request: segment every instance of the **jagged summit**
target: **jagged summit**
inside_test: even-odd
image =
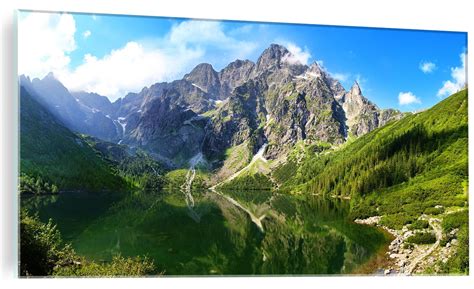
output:
[[[265,49],[258,59],[256,65],[255,74],[259,74],[267,70],[278,69],[282,63],[282,59],[290,54],[289,50],[285,47],[281,45],[276,44],[272,44],[266,49]]]
[[[289,51],[285,46],[278,44],[272,43],[269,47],[264,50],[260,57],[267,58],[272,58],[276,59],[277,58],[281,58],[288,53],[289,53]]]
[[[350,90],[350,93],[353,95],[362,95],[362,92],[359,84],[356,79]]]
[[[184,79],[195,76],[198,74],[203,74],[201,73],[208,74],[212,74],[217,73],[214,69],[212,65],[208,63],[200,63],[192,69],[192,71],[184,76]]]
[[[213,97],[217,97],[219,93],[220,83],[218,73],[214,69],[211,64],[205,63],[201,63],[194,68],[190,73],[185,75],[183,79],[189,81],[193,85],[203,91],[210,94]]]

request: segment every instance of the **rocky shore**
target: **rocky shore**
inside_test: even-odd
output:
[[[388,261],[383,268],[378,268],[377,273],[388,275],[402,275],[423,274],[428,269],[435,272],[439,262],[446,262],[453,253],[457,244],[457,239],[453,239],[442,246],[441,241],[443,238],[441,227],[441,220],[437,218],[421,215],[419,219],[428,221],[429,227],[425,229],[420,229],[412,230],[406,225],[400,230],[396,230],[380,224],[381,216],[375,216],[364,219],[355,219],[356,223],[379,227],[391,234],[394,238],[390,244],[386,253]],[[412,244],[406,240],[418,232],[432,232],[436,237],[435,243],[431,244]],[[456,232],[449,232],[454,236]]]

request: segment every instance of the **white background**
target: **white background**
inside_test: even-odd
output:
[[[16,199],[14,178],[17,167],[17,147],[16,74],[16,46],[14,13],[15,9],[28,9],[48,11],[89,12],[99,13],[166,16],[213,19],[242,20],[376,27],[460,31],[473,32],[474,18],[474,9],[468,0],[461,1],[457,0],[443,1],[436,0],[426,1],[403,0],[393,1],[341,0],[310,1],[296,0],[287,1],[275,0],[268,1],[248,0],[171,0],[165,1],[153,0],[1,0],[0,5],[1,38],[1,117],[0,161],[1,165],[1,209],[0,213],[1,223],[1,288],[100,288],[143,288],[154,287],[167,288],[171,287],[180,288],[188,287],[197,288],[269,288],[355,288],[359,287],[370,288],[466,288],[467,284],[474,285],[474,280],[470,277],[274,277],[264,277],[238,278],[234,277],[214,278],[151,278],[129,279],[17,279],[16,253],[17,249]],[[468,36],[468,47],[472,47],[472,40]],[[470,104],[468,116],[472,116],[472,108]],[[468,68],[473,63],[468,56]],[[469,130],[471,136],[474,126],[470,125]],[[471,245],[473,230],[471,225]],[[469,76],[468,83],[472,80]]]

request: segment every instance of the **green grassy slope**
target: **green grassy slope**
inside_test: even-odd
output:
[[[113,174],[109,166],[96,153],[90,146],[79,137],[63,126],[43,107],[31,97],[25,89],[21,87],[20,102],[20,172],[22,179],[26,178],[36,180],[41,179],[44,183],[54,184],[61,190],[106,190],[119,189],[125,186],[125,182],[119,177]]]

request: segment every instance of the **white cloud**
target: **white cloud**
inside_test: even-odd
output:
[[[292,43],[287,43],[285,46],[291,54],[290,55],[286,55],[282,60],[287,62],[290,64],[300,64],[307,65],[310,58],[311,58],[311,54],[310,53],[306,47],[303,49],[300,47]]]
[[[465,87],[466,81],[466,69],[465,65],[466,59],[466,53],[461,53],[460,55],[461,63],[461,67],[455,67],[451,68],[451,75],[452,79],[443,82],[443,86],[438,90],[437,97],[443,97],[448,96],[460,90]]]
[[[431,73],[437,68],[436,64],[432,62],[426,61],[424,61],[419,64],[419,68],[422,72],[426,74]]]
[[[166,52],[154,47],[148,47],[136,42],[129,42],[123,47],[113,51],[101,58],[88,54],[84,58],[84,62],[75,69],[71,71],[62,73],[56,76],[71,90],[83,90],[97,93],[108,96],[112,101],[127,94],[128,92],[141,90],[144,87],[160,81],[171,80],[170,76],[176,76],[187,62],[202,56],[202,52],[197,50],[187,50],[177,51],[173,54],[167,54]]]
[[[92,55],[86,55],[82,64],[74,69],[55,74],[70,90],[83,90],[108,96],[112,101],[130,92],[135,92],[156,82],[169,81],[180,78],[198,64],[204,61],[219,65],[223,65],[238,58],[245,58],[258,47],[255,43],[240,40],[227,36],[220,22],[202,21],[186,21],[172,27],[168,34],[162,38],[143,41],[130,41],[123,47],[113,50],[102,58],[98,58]]]
[[[335,79],[341,82],[345,82],[349,80],[350,74],[342,73],[331,73],[331,76]]]
[[[19,18],[18,29],[19,32],[18,37],[18,73],[25,74],[31,77],[42,77],[52,71],[62,71],[66,69],[70,62],[70,58],[68,54],[76,49],[76,43],[74,37],[76,30],[75,20],[72,15],[68,14],[48,13],[31,13],[21,12],[23,17]]]
[[[72,15],[66,14],[30,13],[19,19],[19,73],[34,77],[42,77],[51,71],[71,90],[82,90],[99,93],[108,97],[112,100],[122,97],[127,93],[139,91],[144,87],[157,82],[174,80],[180,78],[198,64],[205,61],[211,63],[217,69],[236,59],[246,59],[259,48],[260,43],[241,40],[230,36],[225,31],[221,23],[214,21],[185,21],[173,26],[167,34],[161,38],[149,39],[137,41],[130,41],[122,47],[118,47],[102,57],[98,57],[92,54],[85,55],[82,63],[75,67],[71,67],[69,53],[76,49],[76,43],[74,38],[76,30],[76,24]],[[79,35],[85,38],[89,37],[92,33],[88,30]]]
[[[258,48],[258,44],[254,42],[239,40],[230,36],[225,33],[222,23],[215,21],[190,20],[182,22],[178,25],[174,25],[168,35],[164,38],[163,45],[174,47],[188,48],[191,47],[214,51],[213,55],[207,55],[208,62],[212,62],[218,65],[223,64],[222,61],[230,62],[236,59],[245,59]]]
[[[417,97],[411,92],[400,92],[398,96],[399,105],[404,105],[417,104],[421,104],[421,100]]]
[[[84,31],[82,35],[84,39],[86,39],[92,35],[90,34],[92,34],[90,30],[85,30],[87,31]]]

